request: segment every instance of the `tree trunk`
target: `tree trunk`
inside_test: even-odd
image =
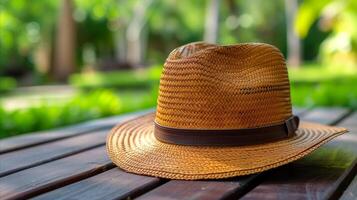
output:
[[[73,4],[72,0],[62,0],[62,5],[59,16],[58,20],[56,36],[55,59],[54,65],[53,74],[56,80],[62,81],[66,80],[70,74],[74,72],[75,68],[75,38],[76,34],[75,23],[72,14],[73,8]]]
[[[127,52],[125,40],[125,34],[124,34],[122,29],[116,31],[114,36],[115,46],[115,53],[116,61],[119,63],[124,62],[126,59],[126,54]]]
[[[127,49],[126,59],[128,63],[135,67],[139,66],[144,63],[143,62],[145,56],[146,50],[146,46],[147,38],[145,34],[147,34],[145,27],[147,21],[146,17],[146,13],[147,9],[150,5],[152,2],[152,0],[141,0],[143,1],[138,1],[134,8],[133,13],[133,17],[131,21],[128,26],[126,33],[127,47],[126,45]]]
[[[50,40],[44,40],[46,41],[41,41],[39,45],[36,49],[34,55],[35,64],[37,71],[44,74],[48,74],[50,70],[51,62],[51,47],[48,41]]]
[[[298,7],[298,3],[297,0],[285,0],[285,11],[286,17],[287,37],[287,61],[288,65],[293,67],[297,67],[300,65],[301,59],[301,49],[300,42],[299,38],[294,30],[294,24],[297,12]]]
[[[210,0],[207,5],[206,15],[205,24],[204,41],[211,43],[217,43],[218,38],[219,26],[219,12],[220,0]]]

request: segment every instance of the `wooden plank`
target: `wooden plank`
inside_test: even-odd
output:
[[[34,199],[39,200],[50,200],[55,199],[59,200],[72,199],[96,199],[100,200],[105,199],[125,199],[128,197],[134,198],[134,197],[139,195],[161,184],[163,182],[158,178],[138,175],[127,173],[123,171],[118,168],[115,168],[110,170],[89,178],[66,186],[44,194],[34,198]]]
[[[325,124],[334,124],[344,117],[346,115],[349,113],[349,110],[341,108],[317,108],[313,109],[313,112],[309,112],[306,116],[305,114],[303,120],[307,121],[320,123]]]
[[[1,199],[24,199],[32,197],[35,195],[63,186],[88,177],[97,174],[110,168],[114,167],[107,156],[104,146],[103,146],[77,154],[42,165],[25,170],[0,178],[0,183]]]
[[[257,184],[262,175],[263,174],[257,174],[259,175],[254,175],[227,179],[223,179],[218,181],[213,180],[203,181],[187,181],[173,180],[141,196],[137,199],[153,200],[168,199],[172,200],[175,199],[206,199],[204,200],[213,199],[223,199],[235,197],[242,195],[242,193]]]
[[[357,173],[355,169],[354,175],[354,179],[353,179],[348,187],[343,193],[340,199],[343,200],[353,200],[357,199]],[[344,125],[347,127],[353,127],[354,130],[357,130],[357,112],[354,112],[353,115],[352,115],[343,121],[343,125]],[[353,142],[352,138],[347,138],[352,140],[348,140]],[[357,143],[357,140],[354,141]],[[355,162],[357,162],[356,160]],[[353,174],[352,172],[351,174]]]
[[[243,199],[324,199],[336,199],[347,186],[352,173],[356,173],[357,145],[357,127],[348,125],[350,120],[357,121],[357,113],[355,113],[337,125],[342,126],[350,129],[350,132],[339,137],[324,145],[310,155],[288,165],[270,171],[265,178],[263,182],[243,197]],[[329,110],[319,110],[320,113],[310,114],[312,116],[322,116],[321,120],[325,121],[333,115],[336,115]]]
[[[109,197],[116,199],[129,198],[127,197],[133,198],[148,190],[161,184],[164,180],[155,178],[146,183],[147,176],[140,176],[132,174],[128,175],[120,170],[111,170],[78,182],[73,184],[71,184],[48,193],[41,195],[41,199],[53,199],[53,197],[58,197],[58,195],[69,194],[64,196],[64,198],[83,199],[87,197],[92,197],[95,193],[95,198],[102,199]],[[260,175],[238,178],[238,180],[232,179],[227,179],[221,183],[217,184],[226,184],[227,188],[219,187],[221,190],[212,191],[218,196],[221,195],[230,195],[230,193],[238,194],[245,186],[253,185],[254,181],[259,179]],[[193,182],[195,185],[188,185],[193,192],[197,188],[210,191],[215,188],[214,182],[206,181],[202,181],[200,182]],[[104,179],[106,182],[113,181],[113,185],[117,186],[104,189],[101,183]],[[181,184],[183,187],[187,184],[181,180]],[[204,196],[213,194],[207,193],[202,193]],[[137,183],[141,179],[143,179],[142,183]],[[252,183],[249,185],[244,183],[248,182]],[[183,188],[182,192],[187,190]],[[110,177],[118,177],[112,179]],[[140,179],[135,178],[137,177],[141,177]],[[238,187],[241,190],[237,191]]]
[[[257,180],[254,177],[251,180],[244,180],[244,178],[241,177],[235,178],[240,180],[235,180],[235,179],[221,180],[221,181],[204,181],[204,182],[209,182],[205,184],[208,184],[207,187],[200,188],[204,190],[199,195],[192,185],[194,195],[197,195],[196,199],[200,197],[203,197],[205,194],[207,194],[216,188],[214,187],[214,183],[224,184],[226,182],[228,184],[229,182],[231,182],[230,184],[239,182],[240,186],[238,187],[238,184],[236,184],[237,187],[234,188],[232,185],[231,187],[228,187],[228,189],[224,192],[224,190],[222,190],[223,192],[221,192],[221,197],[228,198],[240,196],[242,192],[248,189],[247,188],[251,187],[252,185],[255,185],[251,183],[254,182],[254,180]],[[61,191],[62,194],[66,194],[66,192],[74,191],[82,188],[85,188],[86,185],[87,187],[89,186],[88,183],[93,183],[93,181],[99,180],[98,184],[93,184],[93,187],[91,187],[92,190],[85,189],[81,190],[81,195],[87,196],[86,195],[88,192],[95,192],[98,191],[99,193],[100,189],[103,186],[103,184],[100,184],[100,180],[108,180],[108,178],[115,175],[111,175],[111,176],[104,176],[105,173],[102,174],[99,174],[104,176],[104,178],[100,179],[100,176],[98,175],[89,178],[79,182],[63,187],[65,190],[62,190],[61,188],[52,192],[58,192]],[[118,196],[118,198],[125,197],[127,195],[131,197],[134,197],[145,191],[151,189],[153,187],[157,186],[157,183],[155,181],[153,183],[148,183],[148,185],[144,184],[145,186],[140,185],[140,187],[137,188],[135,187],[135,184],[132,185],[133,187],[130,186],[130,188],[127,191],[122,191],[122,192],[115,196]],[[41,186],[40,189],[38,187],[35,187],[32,191],[28,192],[27,194],[25,193],[25,197],[32,197],[32,196],[64,185],[64,184],[68,184],[68,182],[62,180],[58,181],[51,182],[47,184],[43,187]],[[113,194],[119,190],[118,188],[122,188],[122,187],[115,187],[113,190],[109,190]],[[69,178],[69,183],[77,181],[78,179]],[[21,171],[24,172],[35,168],[38,168],[44,166],[44,165],[36,167],[27,170]],[[120,182],[131,178],[117,179]],[[176,190],[177,188],[174,187],[173,191],[177,192],[179,194],[180,192],[179,190]],[[0,179],[0,191],[2,191],[1,183],[3,179]],[[61,159],[47,164],[46,165],[57,162],[64,159]],[[8,177],[22,173],[21,172],[7,176]],[[178,181],[178,182],[182,182],[181,184],[183,185],[187,185],[186,183],[182,183],[186,181]],[[108,195],[106,192],[104,192],[100,196]],[[196,183],[196,189],[200,184]],[[100,153],[105,156],[105,152]],[[72,175],[72,177],[77,177],[77,175]],[[45,198],[46,194],[40,198]],[[221,188],[221,189],[225,187],[219,187],[218,185],[217,188]],[[157,188],[161,188],[162,186],[165,186],[165,184]],[[63,158],[66,159],[74,156],[71,156],[66,158]],[[80,194],[77,194],[78,197],[80,197]],[[90,176],[90,175],[86,175],[84,177]],[[83,176],[80,177],[79,179],[82,179]],[[332,118],[330,119],[333,120],[337,120]],[[136,192],[138,189],[140,192]],[[79,155],[84,153],[76,154]],[[144,176],[139,176],[139,177],[144,177]],[[51,193],[48,193],[49,195],[51,195]],[[185,189],[186,192],[188,189]],[[94,159],[94,157],[90,157]],[[77,159],[73,159],[73,160],[77,160]],[[190,189],[189,183],[188,185]],[[105,190],[101,190],[101,191],[105,191]],[[96,193],[92,193],[92,194],[96,194]],[[146,196],[142,196],[142,198]],[[169,182],[171,185],[172,183]],[[76,196],[75,194],[72,195]],[[99,167],[104,165],[101,165]],[[175,184],[172,185],[175,186]],[[216,196],[219,197],[219,195]],[[98,157],[98,155],[96,157]],[[85,180],[87,180],[87,182]],[[213,183],[213,185],[211,185]]]
[[[28,198],[66,185],[73,186],[63,188],[81,187],[85,186],[96,188],[100,190],[86,190],[91,191],[98,196],[104,196],[109,197],[111,189],[116,194],[128,195],[133,196],[138,195],[162,183],[162,180],[157,178],[135,175],[130,173],[126,173],[117,168],[100,174],[94,179],[92,176],[114,167],[107,156],[104,146],[89,150],[90,146],[103,145],[105,141],[105,136],[109,130],[104,130],[89,134],[86,134],[57,141],[5,154],[0,159],[12,162],[12,167],[18,163],[27,164],[29,163],[42,164],[38,166],[31,166],[32,168],[26,169],[0,178],[0,189],[2,198]],[[59,158],[73,153],[79,153],[74,155],[60,159]],[[43,164],[43,159],[50,163]],[[112,187],[119,184],[122,187]],[[113,184],[107,185],[104,184],[110,182]],[[78,193],[79,196],[83,196],[83,193]],[[20,156],[19,161],[15,156]],[[47,198],[45,195],[40,198]],[[80,153],[77,152],[87,150]],[[22,156],[19,154],[26,154]]]
[[[100,146],[105,144],[105,138],[109,130],[109,129],[100,131],[92,132],[78,136],[39,145],[33,147],[7,153],[0,155],[1,164],[0,165],[0,177],[28,168],[68,156],[92,148]]]
[[[344,192],[340,199],[341,200],[356,200],[357,198],[357,175],[356,175],[351,183],[348,187]]]
[[[247,181],[244,179],[247,177],[237,177],[230,181],[218,180],[220,181],[205,181],[201,182],[191,181],[171,181],[139,197],[139,199],[161,199],[158,197],[163,196],[163,199],[230,199],[235,199],[240,197],[247,192],[261,181],[262,177],[265,179],[265,175],[267,172],[249,176],[251,178]],[[324,121],[326,123],[332,123],[336,121],[343,116],[346,112],[342,109],[336,114],[325,116]],[[313,118],[313,116],[320,116],[315,112],[320,112],[324,109],[319,109],[311,111],[302,116],[303,121],[306,116],[310,116],[309,118],[315,121],[320,120],[317,118]],[[204,189],[200,188],[201,185]],[[308,114],[311,112],[311,115]]]
[[[43,131],[35,133],[23,135],[12,137],[5,139],[0,140],[0,154],[9,152],[21,149],[30,147],[41,144],[53,141],[71,137],[79,135],[88,133],[94,131],[103,129],[107,129],[122,121],[153,111],[153,109],[149,109],[147,110],[141,111],[127,114],[118,116],[95,120],[79,124],[57,129],[55,130]]]
[[[298,107],[293,107],[293,111],[292,111],[294,115],[302,116],[306,113],[308,113],[306,112],[310,109]]]
[[[95,120],[61,128],[53,130],[44,131],[17,136],[12,137],[0,140],[0,154],[9,152],[38,145],[49,142],[79,135],[99,130],[104,129],[110,128],[116,124],[134,117],[154,111],[154,108],[145,110],[112,117],[101,119]],[[305,113],[307,109],[299,108],[294,108],[294,113],[298,115]]]

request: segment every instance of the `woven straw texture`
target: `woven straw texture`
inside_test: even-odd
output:
[[[160,82],[156,121],[160,125],[179,128],[206,128],[217,129],[246,128],[262,126],[281,122],[291,116],[290,87],[285,62],[280,51],[271,45],[263,44],[243,44],[231,46],[218,46],[201,43],[194,43],[175,49],[166,60]]]
[[[153,134],[154,128],[153,120],[156,114],[150,114],[117,126],[112,130],[107,139],[107,151],[112,161],[124,170],[135,173],[172,179],[183,179],[187,180],[204,179],[214,179],[231,177],[250,174],[260,172],[283,165],[298,159],[306,155],[333,138],[345,132],[344,128],[333,127],[305,122],[301,122],[295,137],[277,142],[269,143],[262,145],[258,145],[234,147],[210,147],[186,146],[169,144],[158,141]]]
[[[121,124],[113,128],[107,139],[107,152],[114,163],[123,169],[134,173],[174,179],[216,179],[256,173],[294,161],[306,155],[333,138],[345,132],[346,129],[305,122],[301,123],[294,137],[288,139],[258,145],[234,146],[187,146],[164,143],[157,140],[154,135],[154,121],[160,125],[174,128],[201,129],[214,129],[219,140],[219,129],[233,129],[261,127],[281,123],[291,116],[290,87],[285,61],[280,51],[271,45],[263,44],[243,44],[228,46],[220,46],[203,43],[192,43],[175,49],[166,60],[160,82],[157,112]]]

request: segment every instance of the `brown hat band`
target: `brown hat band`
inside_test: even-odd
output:
[[[256,128],[238,129],[209,130],[195,129],[181,129],[166,127],[160,125],[155,122],[155,127],[154,134],[157,139],[162,142],[181,145],[208,146],[238,146],[259,144],[263,143],[276,141],[288,138],[296,134],[294,133],[298,128],[299,122],[299,118],[293,115],[283,123],[270,126]]]

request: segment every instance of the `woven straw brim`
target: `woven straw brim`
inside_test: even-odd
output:
[[[183,179],[187,180],[202,179],[216,179],[251,174],[263,171],[280,166],[298,159],[310,153],[317,148],[335,137],[346,132],[346,128],[332,127],[314,123],[302,122],[294,137],[288,139],[275,142],[257,145],[234,147],[220,147],[186,146],[169,144],[158,141],[154,135],[154,123],[155,114],[149,114],[121,124],[112,129],[111,133],[107,136],[107,151],[112,161],[121,168],[129,172],[172,179]]]

